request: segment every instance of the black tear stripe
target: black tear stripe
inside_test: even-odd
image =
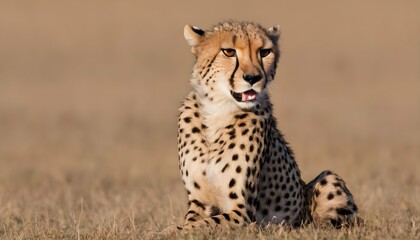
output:
[[[264,84],[263,88],[267,88],[266,87],[268,83],[267,73],[266,73],[263,63],[263,58],[261,57],[260,56],[259,61],[260,66],[262,69],[262,73],[263,71],[265,81]]]
[[[259,59],[259,63],[265,78],[264,89],[267,85],[268,81],[267,74],[265,70],[263,62],[263,58],[261,57],[259,53],[260,49],[259,48],[257,55],[257,59]],[[263,47],[265,44],[265,43],[264,39],[262,39],[263,43]],[[274,54],[274,51],[271,52]]]
[[[234,70],[232,73],[230,78],[229,81],[232,88],[233,90],[234,86],[234,76],[239,66],[239,61],[237,55],[235,55],[236,63]]]
[[[207,66],[207,70],[206,71],[201,77],[203,80],[209,72],[213,62],[214,62],[218,54],[219,53],[217,53],[210,62]]]

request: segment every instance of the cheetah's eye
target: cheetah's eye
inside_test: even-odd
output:
[[[236,54],[236,50],[234,49],[229,48],[225,49],[222,49],[222,52],[228,57],[234,57]]]
[[[260,56],[263,58],[267,56],[271,53],[271,49],[261,49],[260,52]]]

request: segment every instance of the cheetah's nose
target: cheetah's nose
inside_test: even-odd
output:
[[[252,85],[256,83],[257,82],[262,79],[262,76],[259,74],[244,74],[243,77],[244,80]]]

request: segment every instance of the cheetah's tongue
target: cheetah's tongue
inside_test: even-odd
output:
[[[242,93],[242,100],[243,102],[248,101],[253,101],[255,100],[257,95],[256,91],[254,91],[255,90],[252,90],[252,89]]]

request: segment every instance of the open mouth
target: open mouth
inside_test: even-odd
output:
[[[254,102],[256,100],[257,96],[258,93],[254,90],[253,89],[240,93],[238,93],[231,91],[232,96],[234,97],[236,101],[241,102]]]

